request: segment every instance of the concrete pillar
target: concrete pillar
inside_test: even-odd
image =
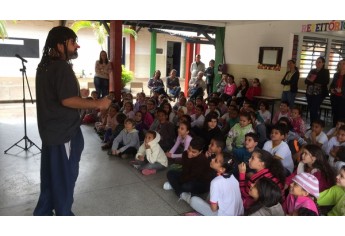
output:
[[[190,43],[187,43],[186,48],[186,54],[185,71],[185,82],[184,91],[185,95],[187,95],[189,86],[189,81],[191,77],[190,67],[193,61],[194,48],[194,44]]]
[[[213,91],[217,90],[216,89],[216,84],[220,81],[221,77],[222,76],[218,74],[218,65],[221,64],[225,63],[224,52],[224,47],[225,31],[225,27],[218,27],[216,30],[216,36],[215,41],[216,39],[215,56],[215,77],[213,85]]]
[[[153,75],[156,69],[156,56],[157,34],[156,32],[151,32],[151,47],[150,64],[150,73],[149,77],[150,79]]]
[[[119,101],[121,100],[121,90],[123,86],[122,83],[122,69],[121,65],[122,65],[121,59],[122,53],[122,21],[118,20],[114,20],[110,21],[110,60],[112,63],[112,72],[110,76],[109,91],[113,91],[115,95],[115,99]]]

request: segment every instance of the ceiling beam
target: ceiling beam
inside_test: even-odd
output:
[[[106,30],[109,36],[110,34],[110,29],[106,21],[102,20],[101,22],[100,20],[101,25],[103,25]]]

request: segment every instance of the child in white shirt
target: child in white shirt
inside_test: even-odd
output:
[[[304,137],[308,144],[315,144],[321,147],[328,141],[327,135],[323,132],[323,129],[325,125],[325,122],[322,120],[316,120],[314,121],[313,121],[311,130],[307,131]]]
[[[232,159],[224,158],[221,153],[211,160],[210,166],[217,172],[217,176],[211,181],[210,192],[210,198],[209,203],[197,196],[190,197],[187,193],[182,193],[181,198],[191,205],[190,206],[198,212],[205,216],[236,216],[243,215],[244,211],[243,204],[240,191],[239,183],[236,178],[232,174],[233,166]]]
[[[335,157],[337,152],[339,148],[339,146],[345,146],[345,125],[344,125],[338,128],[337,135],[333,137],[327,142],[324,144],[322,148],[329,157],[328,156],[328,161],[330,165],[334,168],[335,168]]]
[[[269,152],[276,158],[280,160],[285,169],[285,175],[288,176],[293,172],[294,166],[290,149],[287,143],[284,142],[285,138],[285,136],[288,132],[286,126],[285,126],[281,124],[276,124],[278,125],[273,126],[271,133],[271,140],[267,141],[264,145],[263,150],[265,150]]]

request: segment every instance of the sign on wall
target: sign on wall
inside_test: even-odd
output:
[[[16,38],[15,38],[7,38],[3,40],[0,39],[0,57],[15,57],[15,54],[17,54],[25,58],[25,57],[32,58],[39,58],[39,40],[37,39]]]
[[[302,32],[317,32],[336,31],[341,31],[345,30],[345,21],[331,21],[329,22],[323,22],[312,24],[308,24],[302,25]]]

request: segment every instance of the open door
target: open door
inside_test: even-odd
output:
[[[180,77],[181,59],[181,42],[177,42],[169,41],[167,43],[167,51],[166,70],[166,76],[169,76],[170,72],[172,69],[176,69],[177,71],[177,77]]]

